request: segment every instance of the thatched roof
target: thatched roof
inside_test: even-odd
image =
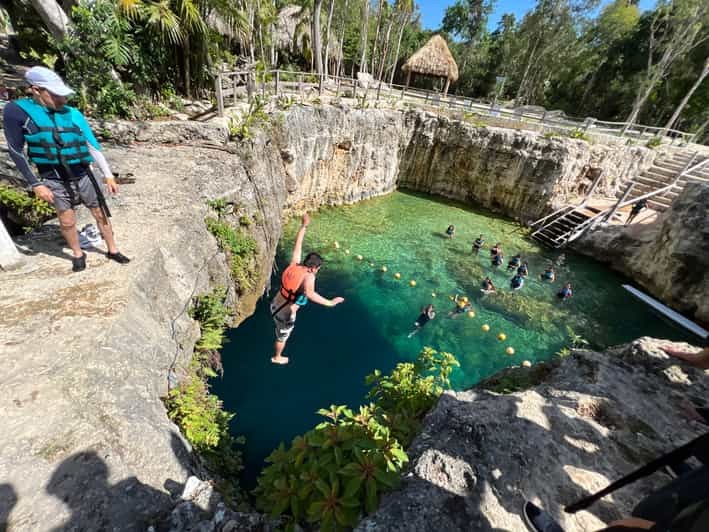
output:
[[[409,72],[426,75],[449,78],[452,82],[458,81],[459,73],[457,65],[449,49],[445,40],[439,35],[434,35],[426,44],[412,55],[402,68],[403,72]]]

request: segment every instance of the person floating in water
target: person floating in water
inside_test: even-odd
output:
[[[454,225],[450,224],[452,225],[449,225],[446,231],[446,235],[450,238],[452,239],[454,237],[455,229]]]
[[[479,238],[478,238],[474,241],[472,250],[474,254],[479,254],[479,253],[483,246],[485,242],[484,235],[480,234]]]
[[[518,267],[517,272],[517,274],[521,276],[526,277],[529,275],[528,262],[524,261],[522,265]]]
[[[419,332],[424,326],[427,322],[435,318],[435,310],[433,304],[429,304],[423,308],[422,307],[421,313],[417,319],[414,324],[415,328],[408,336],[410,338]]]
[[[634,204],[625,223],[626,226],[631,223],[643,209],[647,207],[647,199],[642,199]]]
[[[496,293],[496,288],[493,283],[493,282],[490,277],[486,277],[483,281],[481,287],[481,291],[486,294],[492,293]]]
[[[491,257],[493,257],[497,255],[502,253],[502,249],[500,244],[498,241],[495,246],[490,249],[490,253]]]
[[[343,297],[328,299],[318,294],[315,290],[315,277],[322,264],[322,257],[316,253],[308,253],[304,260],[301,264],[302,245],[306,229],[311,220],[307,213],[303,215],[302,224],[297,234],[290,264],[284,271],[282,277],[282,285],[270,305],[271,314],[275,323],[276,340],[274,350],[274,355],[270,360],[276,364],[287,364],[289,360],[282,355],[286,342],[294,329],[297,310],[309,301],[328,307],[333,307],[345,301]]]
[[[519,266],[521,261],[521,256],[522,255],[518,254],[508,261],[507,271],[509,271],[513,270]]]
[[[561,301],[566,300],[572,297],[573,294],[571,282],[567,282],[561,289],[557,294],[557,296]]]
[[[552,266],[548,266],[540,276],[542,281],[545,281],[554,282],[556,278],[556,272],[554,267]]]
[[[524,278],[521,274],[517,273],[511,280],[510,285],[513,291],[514,290],[518,290],[522,288],[524,284]]]
[[[468,312],[472,310],[472,305],[469,301],[467,297],[461,296],[456,295],[454,300],[456,305],[454,309],[448,313],[448,316],[455,320],[458,317],[462,314]]]
[[[501,250],[499,252],[493,255],[491,259],[492,266],[498,268],[503,264],[504,260],[504,255]]]

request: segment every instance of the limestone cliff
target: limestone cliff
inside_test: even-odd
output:
[[[567,532],[597,530],[610,521],[629,516],[634,506],[646,495],[671,480],[663,471],[619,490],[579,514],[565,514],[562,507],[596,491],[653,459],[705,432],[706,428],[682,415],[686,399],[704,402],[709,395],[709,373],[671,361],[659,348],[664,343],[646,338],[604,352],[576,351],[568,358],[544,365],[509,370],[466,392],[446,392],[425,420],[423,429],[410,448],[411,468],[400,490],[385,495],[377,513],[363,520],[355,531],[490,531],[525,532],[527,528],[521,516],[523,501],[528,498],[551,512]],[[503,395],[485,389],[510,387],[516,383],[534,384],[530,389]]]
[[[295,107],[250,141],[228,142],[224,126],[189,123],[106,124],[100,129],[113,143],[105,152],[114,169],[135,178],[112,204],[115,229],[122,251],[134,259],[126,268],[108,261],[100,253],[89,252],[87,271],[72,276],[55,221],[18,241],[27,257],[25,266],[14,272],[1,272],[0,335],[3,395],[0,405],[5,430],[0,433],[0,489],[0,518],[8,516],[13,530],[39,530],[65,526],[86,529],[140,530],[173,505],[173,498],[194,468],[187,445],[167,418],[160,397],[189,358],[198,330],[186,313],[194,296],[217,284],[229,284],[227,263],[204,225],[208,199],[225,198],[254,222],[249,229],[258,243],[258,285],[241,299],[229,294],[241,318],[250,314],[268,280],[286,212],[348,202],[391,191],[397,184],[466,201],[476,201],[518,217],[533,217],[575,191],[566,172],[595,160],[583,151],[581,141],[548,139],[528,133],[508,132],[417,114],[378,110],[350,110],[333,107]],[[647,154],[629,148],[626,168],[644,163]],[[614,146],[593,157],[610,165],[620,148]],[[453,144],[449,156],[444,148],[444,138]],[[429,172],[442,182],[438,184],[420,172]],[[84,211],[79,224],[89,221]]]
[[[651,294],[675,309],[705,323],[709,323],[709,225],[709,185],[694,183],[687,186],[669,209],[653,224],[637,224],[629,226],[609,225],[596,228],[577,241],[573,247],[578,251],[608,263],[610,267],[625,274]]]

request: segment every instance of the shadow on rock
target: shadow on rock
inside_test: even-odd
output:
[[[65,530],[145,530],[152,521],[171,504],[170,497],[165,493],[143,484],[136,477],[130,477],[112,485],[108,481],[109,471],[105,461],[92,451],[75,454],[64,460],[54,472],[46,488],[46,492],[56,497],[69,507],[72,513],[69,519],[60,527],[53,529],[57,532]]]
[[[17,495],[12,485],[4,483],[6,484],[0,484],[0,532],[5,532],[9,530],[10,520],[10,514],[18,499]]]

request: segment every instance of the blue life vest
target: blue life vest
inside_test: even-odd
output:
[[[36,164],[43,164],[63,166],[86,163],[91,163],[93,159],[90,155],[85,135],[74,119],[75,115],[81,113],[76,109],[67,105],[60,111],[51,111],[30,99],[20,99],[15,102],[30,118],[37,125],[38,133],[24,135],[28,148],[28,156]]]

